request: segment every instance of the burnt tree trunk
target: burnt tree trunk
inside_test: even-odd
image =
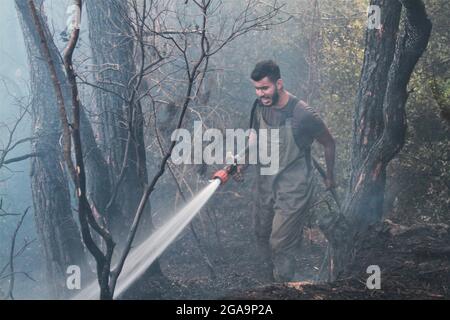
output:
[[[351,181],[344,205],[342,215],[335,216],[334,221],[325,233],[330,241],[333,271],[332,279],[338,277],[345,269],[351,259],[353,250],[369,227],[381,221],[386,180],[386,168],[389,163],[398,153],[404,145],[407,126],[405,112],[405,108],[408,95],[407,86],[416,63],[426,49],[431,31],[431,25],[421,0],[372,0],[370,5],[378,5],[381,9],[381,29],[366,30],[365,54],[355,107],[353,132]]]
[[[97,212],[102,215],[117,215],[119,211],[117,203],[113,201],[109,204],[113,186],[108,173],[108,165],[96,141],[94,131],[87,115],[82,107],[80,111],[81,132],[83,143],[83,151],[86,168],[87,180],[87,195],[91,200]],[[49,30],[48,26],[45,22],[43,25],[52,59],[55,63],[56,73],[63,92],[66,107],[71,105],[71,95],[70,86],[68,83],[66,75],[63,69],[63,64],[61,60],[61,56]],[[73,117],[70,107],[66,111],[71,122]]]
[[[384,164],[375,164],[377,172],[367,166],[371,149],[377,144],[385,129],[383,112],[388,82],[388,74],[394,59],[402,9],[402,5],[398,0],[392,1],[371,1],[371,5],[380,5],[382,17],[382,29],[366,30],[366,45],[363,66],[355,105],[353,129],[352,154],[352,168],[350,184],[350,190],[347,196],[345,210],[351,210],[349,219],[357,221],[363,225],[368,225],[380,221],[382,213],[382,205],[384,197],[384,189],[386,176],[385,171],[388,160]],[[352,200],[356,195],[360,197],[359,201]],[[366,190],[361,190],[363,181]]]
[[[33,97],[32,110],[32,130],[37,139],[33,140],[32,149],[34,153],[39,153],[40,157],[32,158],[31,175],[31,182],[35,219],[40,242],[46,261],[47,276],[51,291],[54,297],[64,297],[66,293],[66,271],[69,265],[77,265],[83,270],[88,270],[84,248],[79,230],[72,213],[68,182],[64,169],[60,140],[61,134],[61,125],[57,114],[56,99],[52,86],[49,72],[45,60],[41,57],[39,48],[40,40],[35,30],[29,9],[26,1],[16,0],[16,6],[26,45],[31,73],[31,93]],[[43,1],[36,1],[39,6]]]
[[[94,83],[99,87],[95,91],[95,103],[98,122],[97,130],[102,149],[109,165],[109,173],[114,185],[119,185],[117,192],[117,203],[121,203],[121,216],[109,216],[108,221],[114,234],[118,234],[122,240],[128,230],[137,208],[145,186],[148,182],[143,131],[143,122],[141,106],[133,101],[129,101],[132,94],[133,81],[130,81],[136,73],[136,67],[134,61],[134,47],[129,22],[126,18],[128,14],[127,2],[121,1],[113,1],[101,2],[93,0],[89,0],[85,2],[89,23],[89,35],[92,51],[92,57],[94,64]],[[119,178],[123,170],[123,179]]]

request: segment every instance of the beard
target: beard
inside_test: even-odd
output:
[[[260,99],[260,103],[265,106],[270,107],[271,107],[277,104],[279,100],[280,96],[277,89],[274,93],[271,97],[261,97]],[[271,104],[269,105],[265,105],[262,101],[263,98],[267,98],[271,99]]]

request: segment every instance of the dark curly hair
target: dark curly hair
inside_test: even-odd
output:
[[[279,79],[281,78],[280,69],[278,65],[272,60],[265,60],[257,63],[254,69],[251,74],[251,79],[255,81],[259,81],[263,79],[264,77],[268,77],[270,81],[274,83]]]

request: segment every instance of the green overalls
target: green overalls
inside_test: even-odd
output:
[[[273,175],[260,175],[260,165],[257,166],[256,193],[254,218],[255,228],[259,248],[267,254],[266,259],[271,257],[273,265],[273,276],[276,281],[290,281],[295,275],[295,260],[294,253],[299,247],[303,232],[303,228],[308,220],[308,208],[311,204],[314,191],[314,177],[312,168],[310,150],[311,144],[299,147],[295,140],[291,124],[292,112],[288,112],[288,116],[284,124],[273,128],[265,122],[259,107],[255,110],[260,129],[279,129],[279,171]],[[292,96],[285,107],[293,110],[299,100]],[[270,146],[271,133],[268,133],[268,145]]]

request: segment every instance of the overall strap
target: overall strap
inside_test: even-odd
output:
[[[255,114],[255,111],[258,104],[258,99],[255,99],[255,100],[252,107],[251,111],[249,127],[250,129],[252,126]]]
[[[288,121],[292,121],[291,120],[293,117],[295,107],[300,104],[300,100],[296,97],[292,97],[292,98],[294,101],[294,103],[288,103],[287,109],[286,111],[287,113],[286,118],[284,122]]]

